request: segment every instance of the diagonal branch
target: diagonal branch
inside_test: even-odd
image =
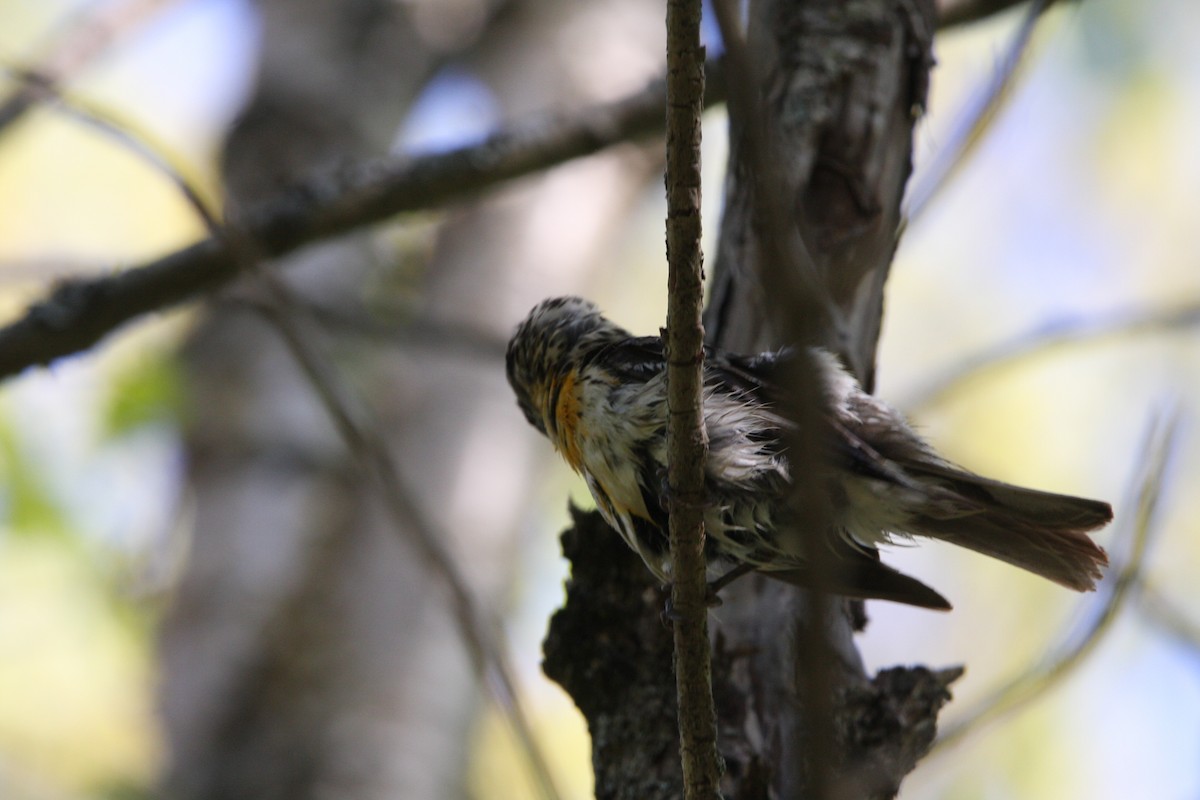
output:
[[[1154,333],[1170,333],[1200,327],[1200,298],[1188,298],[1172,309],[1125,309],[1091,317],[1079,317],[1052,321],[1007,340],[993,344],[963,358],[919,386],[900,402],[899,406],[910,411],[934,405],[944,400],[952,390],[966,381],[993,370],[1009,366],[1033,355],[1055,351],[1066,347],[1110,340],[1122,340],[1133,336]]]
[[[627,98],[564,115],[547,115],[517,124],[475,145],[423,157],[380,158],[321,172],[229,222],[226,237],[210,237],[147,264],[101,278],[66,281],[10,325],[0,329],[0,379],[88,348],[118,327],[142,315],[167,309],[227,284],[240,274],[239,244],[248,242],[265,257],[277,257],[314,242],[349,232],[406,212],[430,209],[480,193],[503,182],[594,153],[612,145],[662,131],[666,82],[659,80]],[[704,102],[717,103],[718,92],[708,91]]]
[[[115,2],[88,5],[68,19],[45,49],[45,53],[38,63],[27,69],[26,73],[35,80],[25,82],[0,102],[0,133],[7,131],[41,100],[42,90],[57,87],[71,80],[147,23],[180,0],[119,0]]]
[[[1056,638],[1059,643],[1043,660],[1009,681],[968,711],[963,718],[946,727],[935,743],[929,755],[944,753],[989,722],[999,719],[1027,705],[1063,681],[1097,649],[1132,594],[1141,576],[1146,554],[1158,526],[1162,494],[1173,449],[1177,443],[1179,412],[1173,411],[1161,419],[1152,420],[1142,454],[1140,474],[1132,486],[1134,510],[1120,529],[1121,545],[1097,603],[1080,623]]]
[[[1186,650],[1193,660],[1200,660],[1200,625],[1185,611],[1170,600],[1164,592],[1148,580],[1144,579],[1137,584],[1137,609],[1141,617],[1150,622]]]
[[[938,15],[937,24],[939,31],[957,26],[978,22],[1003,12],[1011,7],[1021,4],[1027,0],[938,0],[937,5]]]
[[[280,334],[365,477],[372,482],[391,519],[395,532],[408,535],[428,564],[443,577],[450,596],[450,607],[473,667],[484,682],[488,693],[512,728],[521,753],[525,756],[536,785],[543,800],[557,800],[560,796],[547,763],[519,697],[515,675],[504,640],[469,588],[467,579],[442,543],[444,537],[411,493],[368,410],[346,386],[329,357],[320,351],[298,322],[299,310],[286,286],[265,270],[259,273],[271,299],[257,308]]]
[[[400,213],[431,208],[466,198],[505,181],[596,152],[614,144],[663,130],[664,81],[657,81],[632,96],[570,115],[547,115],[503,131],[478,144],[421,158],[382,159],[353,165],[313,177],[250,211],[235,226],[269,256],[281,255],[318,240],[370,225]],[[64,280],[54,291],[0,331],[0,379],[90,348],[118,327],[141,316],[186,302],[233,280],[239,274],[237,257],[227,242],[211,237],[151,262],[103,278]],[[991,13],[997,8],[977,9],[985,4],[960,2],[968,10],[964,13],[949,10],[956,4],[946,3],[939,24],[945,26]],[[718,62],[707,63],[706,107],[722,101],[723,89]],[[32,98],[21,99],[22,111]],[[1001,8],[1015,3],[992,3]]]
[[[917,176],[904,202],[903,215],[898,236],[927,209],[929,205],[967,162],[968,158],[983,139],[1015,88],[1016,73],[1027,55],[1034,30],[1053,0],[1031,0],[1020,25],[1010,41],[991,79],[974,94],[957,118],[945,144],[941,147],[932,164]]]
[[[217,217],[218,201],[202,188],[202,184],[183,159],[168,146],[144,129],[137,126],[130,120],[81,98],[68,94],[53,81],[39,74],[0,67],[0,72],[21,84],[20,98],[31,98],[51,109],[98,132],[129,152],[171,183],[197,215],[208,231],[212,232],[220,227]],[[0,107],[0,131],[4,123],[4,110]]]

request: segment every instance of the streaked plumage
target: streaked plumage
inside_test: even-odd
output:
[[[897,601],[930,608],[950,608],[945,599],[931,588],[880,563],[875,546],[897,538],[928,537],[947,541],[1003,560],[1076,590],[1092,590],[1108,558],[1086,534],[1111,520],[1111,508],[1105,503],[1026,489],[976,476],[945,461],[914,433],[898,412],[863,391],[832,354],[813,349],[813,362],[819,366],[833,438],[827,468],[805,479],[823,481],[834,511],[833,531],[798,531],[789,509],[790,467],[782,439],[790,423],[781,416],[782,399],[777,384],[786,353],[739,356],[712,350],[706,353],[704,411],[709,440],[706,524],[712,573],[747,563],[767,575],[799,585],[812,584],[804,550],[818,542],[833,554],[821,562],[834,570],[820,582],[841,595]],[[660,581],[670,581],[665,488],[666,452],[666,370],[659,337],[634,337],[605,318],[591,302],[571,296],[542,301],[520,325],[507,348],[507,374],[526,419],[548,437],[570,466],[584,477],[604,518],[641,557]]]

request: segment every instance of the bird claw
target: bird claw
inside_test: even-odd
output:
[[[669,627],[682,619],[681,615],[674,606],[672,593],[673,585],[668,583],[661,587],[665,597],[663,610],[660,615],[660,619],[664,626]],[[723,602],[718,593],[728,582],[728,573],[724,576],[707,584],[704,602],[706,610],[710,610],[722,606]]]

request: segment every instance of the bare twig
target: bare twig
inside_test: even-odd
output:
[[[1200,660],[1200,623],[1190,617],[1153,584],[1146,580],[1138,581],[1136,597],[1138,611],[1144,617],[1166,633],[1179,644],[1188,650],[1194,659]]]
[[[1002,12],[1027,0],[938,0],[937,4],[938,16],[937,25],[940,31],[960,25],[977,22]]]
[[[712,800],[719,797],[720,766],[711,676],[711,653],[707,622],[705,536],[703,514],[707,499],[704,479],[708,445],[703,413],[703,259],[701,251],[701,120],[704,90],[704,58],[700,40],[701,0],[667,0],[666,190],[667,198],[668,309],[666,339],[668,403],[667,445],[668,449],[669,516],[676,682],[684,796],[688,800]]]
[[[1110,339],[1120,339],[1130,335],[1177,331],[1200,326],[1200,300],[1193,300],[1168,310],[1127,310],[1094,317],[1084,317],[1056,321],[984,349],[963,359],[915,390],[898,404],[911,411],[938,403],[964,381],[991,370],[1002,368],[1037,353],[1042,353],[1065,347]]]
[[[1179,412],[1173,411],[1162,418],[1152,418],[1140,462],[1141,472],[1131,485],[1131,503],[1135,511],[1125,517],[1118,529],[1119,542],[1114,547],[1114,563],[1100,589],[1096,603],[1085,617],[1062,634],[1053,638],[1059,644],[1040,662],[1012,679],[979,702],[958,721],[944,728],[931,751],[931,755],[945,752],[988,723],[1008,715],[1038,698],[1060,683],[1098,648],[1124,605],[1140,576],[1147,550],[1156,531],[1162,489],[1176,437]]]
[[[565,115],[548,115],[519,123],[479,144],[425,157],[369,160],[318,174],[253,209],[229,226],[267,258],[281,256],[311,242],[334,237],[404,212],[433,208],[469,197],[510,179],[532,173],[662,129],[665,82],[658,81],[627,98]],[[26,369],[88,348],[119,326],[142,315],[171,307],[232,281],[241,271],[235,240],[214,236],[144,265],[111,276],[65,282],[16,321],[0,330],[0,380]],[[706,103],[716,102],[716,91],[706,94]]]
[[[29,75],[36,76],[36,83],[26,82],[0,104],[0,133],[9,128],[40,100],[45,90],[54,88],[72,78],[159,13],[179,0],[116,0],[115,2],[93,3],[69,19],[54,36],[39,63],[26,69]]]
[[[297,322],[297,309],[283,283],[264,272],[260,273],[275,302],[262,307],[305,374],[360,468],[373,480],[397,531],[406,532],[429,564],[443,577],[450,592],[451,607],[474,667],[511,726],[543,797],[552,800],[560,797],[547,764],[518,697],[514,673],[501,637],[495,635],[496,624],[484,615],[465,578],[442,543],[444,537],[410,493],[365,406],[355,398],[336,372],[331,359],[322,353]]]
[[[951,130],[930,166],[918,174],[904,204],[902,219],[898,236],[927,209],[930,203],[946,186],[981,140],[1012,92],[1016,71],[1027,52],[1034,28],[1053,0],[1032,0],[1019,26],[989,82],[978,90],[961,111]]]
[[[467,322],[437,320],[414,315],[407,309],[370,308],[353,310],[330,307],[309,297],[293,293],[291,298],[293,307],[331,333],[350,336],[383,344],[434,351],[469,359],[498,363],[504,358],[507,342],[504,337]],[[249,293],[231,291],[221,296],[221,302],[260,311],[266,302],[262,297]]]
[[[70,95],[33,73],[11,70],[0,66],[0,70],[21,83],[26,96],[37,99],[46,106],[98,131],[132,153],[138,158],[170,181],[200,217],[206,228],[211,232],[219,226],[216,198],[201,188],[201,182],[183,158],[174,153],[168,146],[144,129],[138,128],[131,120],[120,117],[112,111],[91,103],[82,98]]]

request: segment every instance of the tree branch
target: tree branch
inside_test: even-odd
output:
[[[1015,76],[1028,51],[1034,30],[1053,0],[1031,0],[1021,23],[1009,43],[991,79],[972,95],[964,109],[960,111],[954,125],[930,166],[921,172],[905,198],[901,231],[920,216],[957,173],[983,138],[1015,88]]]
[[[1166,596],[1164,592],[1148,581],[1142,580],[1137,585],[1137,609],[1141,615],[1189,652],[1193,660],[1200,660],[1200,625]]]
[[[1153,333],[1168,333],[1200,327],[1200,299],[1188,299],[1173,309],[1122,310],[1101,315],[1052,321],[1030,331],[969,354],[919,386],[902,399],[898,406],[911,411],[942,402],[956,386],[991,370],[1003,368],[1034,355],[1072,346]]]
[[[704,482],[708,445],[703,413],[703,259],[701,251],[701,123],[704,89],[704,62],[700,39],[701,4],[699,0],[669,0],[667,7],[667,147],[666,188],[667,200],[668,310],[666,335],[668,414],[667,428],[670,544],[672,564],[675,665],[680,747],[685,799],[692,800],[719,798],[720,767],[711,679],[711,654],[707,623],[704,512],[706,498]]]
[[[24,71],[32,80],[26,81],[0,103],[0,133],[5,132],[41,101],[41,90],[54,88],[72,79],[127,37],[179,0],[122,0],[120,2],[86,6],[66,22],[54,36],[40,62]]]
[[[1101,588],[1100,595],[1085,618],[1071,629],[1053,638],[1057,644],[1044,659],[1016,676],[971,708],[962,718],[945,727],[930,751],[930,756],[947,752],[976,730],[1025,706],[1059,684],[1095,651],[1109,631],[1139,581],[1148,548],[1157,529],[1163,489],[1172,453],[1177,441],[1178,411],[1173,411],[1161,419],[1152,419],[1143,449],[1139,473],[1131,483],[1133,513],[1123,519],[1118,534],[1120,548]]]
[[[942,30],[957,26],[981,21],[1026,1],[1027,0],[938,0],[937,5],[937,29]]]
[[[474,669],[511,728],[520,752],[525,756],[535,783],[543,800],[558,800],[560,796],[519,696],[515,676],[503,637],[497,633],[498,626],[478,603],[457,563],[444,546],[445,537],[423,511],[404,480],[367,407],[354,395],[338,374],[331,359],[321,352],[298,322],[299,310],[287,289],[269,271],[259,273],[272,300],[258,308],[280,334],[366,479],[373,482],[397,533],[408,536],[431,568],[445,579],[452,612]]]
[[[256,255],[269,258],[289,253],[305,245],[370,225],[404,212],[429,209],[473,195],[511,179],[536,172],[596,152],[614,144],[662,130],[665,82],[657,81],[635,95],[566,115],[548,115],[511,127],[478,144],[435,155],[412,158],[381,158],[322,172],[254,208],[228,224],[225,235],[211,237],[149,263],[108,277],[65,281],[13,323],[0,330],[0,379],[10,377],[33,365],[46,365],[58,358],[87,349],[121,325],[147,313],[165,310],[230,282],[240,274],[238,247],[250,243]],[[710,90],[705,103],[717,102],[718,94]]]

